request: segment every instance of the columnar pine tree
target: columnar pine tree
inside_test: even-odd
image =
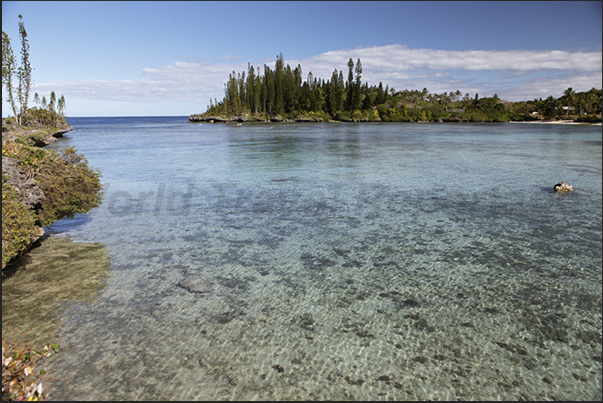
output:
[[[55,109],[56,96],[54,91],[51,91],[48,106],[49,111],[52,113],[56,110]]]
[[[284,96],[283,92],[284,82],[284,62],[282,52],[277,57],[275,66],[274,79],[275,103],[275,114],[282,114],[284,111]]]
[[[362,99],[361,88],[361,82],[362,66],[359,57],[356,64],[355,71],[356,75],[355,80],[353,92],[353,111],[361,108]]]
[[[16,65],[9,37],[6,32],[2,31],[2,84],[7,93],[9,102],[13,111],[15,118],[18,116],[14,93],[13,80],[16,73]]]
[[[57,104],[58,112],[61,117],[65,117],[65,107],[66,109],[65,99],[63,95],[60,97]]]
[[[347,64],[348,68],[348,79],[346,85],[346,110],[352,111],[354,106],[353,103],[354,92],[353,87],[353,81],[354,77],[353,74],[354,64],[352,58],[350,58]]]
[[[18,120],[21,125],[23,117],[27,110],[29,93],[31,88],[31,75],[32,69],[29,60],[29,44],[26,31],[22,20],[23,16],[19,15],[20,22],[19,23],[19,32],[21,43],[21,65],[18,70],[17,74],[19,83],[18,86],[18,96],[17,96],[20,106],[20,111]]]

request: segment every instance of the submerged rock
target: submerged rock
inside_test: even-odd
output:
[[[194,277],[187,277],[177,284],[179,287],[183,288],[189,292],[194,293],[208,293],[213,291],[212,283],[206,280]]]
[[[565,183],[566,182],[561,182],[554,185],[554,191],[557,192],[572,192],[573,190],[573,186]]]

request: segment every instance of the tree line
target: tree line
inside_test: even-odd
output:
[[[301,64],[294,68],[284,62],[282,52],[277,57],[274,70],[264,64],[264,74],[260,74],[260,69],[248,64],[247,72],[237,73],[233,71],[224,85],[225,97],[221,100],[211,100],[207,113],[228,114],[240,115],[244,113],[276,115],[290,114],[307,111],[320,111],[331,114],[341,111],[353,111],[359,109],[368,109],[385,101],[388,97],[388,87],[384,89],[381,82],[377,88],[361,82],[362,66],[359,58],[355,65],[351,57],[348,63],[347,81],[342,71],[334,70],[330,80],[314,77],[310,71],[304,82]]]
[[[587,114],[601,115],[601,91],[594,88],[586,92],[577,93],[570,87],[561,97],[519,102],[503,101],[495,94],[491,97],[472,96],[459,90],[432,94],[426,88],[397,91],[381,84],[370,86],[362,80],[362,64],[359,58],[355,64],[351,57],[347,64],[347,79],[342,71],[335,69],[328,80],[316,77],[310,71],[304,81],[301,64],[294,68],[284,62],[282,52],[277,57],[274,69],[264,64],[263,73],[249,63],[246,72],[237,73],[233,70],[224,86],[225,98],[211,100],[207,110],[200,116],[237,116],[248,115],[262,121],[279,115],[289,119],[308,117],[322,120],[414,122],[419,121],[497,121],[566,118],[579,112],[580,117]]]
[[[48,102],[44,96],[40,99],[38,92],[34,94],[33,102],[40,106],[29,109],[29,97],[31,90],[33,69],[30,62],[30,47],[22,16],[19,14],[19,35],[21,47],[20,56],[20,63],[18,67],[13,51],[10,38],[6,32],[2,31],[2,86],[8,97],[7,99],[18,125],[21,126],[33,121],[39,122],[43,124],[55,125],[59,116],[64,118],[66,105],[64,95],[57,99],[55,92],[51,91]],[[1,99],[4,101],[4,91]]]

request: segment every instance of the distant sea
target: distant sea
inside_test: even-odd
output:
[[[30,343],[59,343],[59,353],[45,362],[54,369],[50,399],[63,400],[307,400],[444,400],[463,399],[486,400],[601,400],[602,236],[602,126],[507,124],[294,123],[190,124],[185,117],[123,117],[115,118],[68,118],[74,129],[57,146],[76,146],[101,173],[105,191],[103,205],[86,214],[62,220],[47,228],[48,237],[23,260],[22,269],[2,283],[2,309],[6,327],[25,331]],[[555,194],[552,186],[561,181],[574,185],[572,194]]]

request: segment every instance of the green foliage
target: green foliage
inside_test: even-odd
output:
[[[2,184],[2,268],[16,257],[26,250],[31,241],[31,239],[38,231],[35,214],[22,203],[19,196],[13,187],[7,183],[7,175],[2,175]]]
[[[21,15],[19,15],[19,34],[21,42],[21,66],[17,69],[18,85],[17,97],[20,105],[20,114],[19,118],[21,121],[23,115],[27,110],[32,78],[32,68],[29,59],[29,51],[30,47],[23,21]]]
[[[21,201],[17,193],[7,181],[7,177],[3,176],[2,237],[2,257],[3,267],[9,262],[20,255],[31,242],[31,237],[37,233],[37,226],[47,226],[60,219],[67,217],[73,217],[78,213],[84,213],[100,204],[102,187],[100,180],[101,173],[89,167],[86,159],[72,147],[66,148],[59,152],[30,146],[16,142],[3,142],[2,155],[17,159],[28,174],[36,183],[44,193],[46,199],[42,204],[42,209],[38,212],[28,209]]]
[[[62,149],[58,159],[53,154],[48,157],[36,176],[36,182],[44,193],[47,199],[39,219],[42,226],[47,226],[59,219],[67,217],[72,218],[77,213],[85,213],[100,204],[102,185],[100,181],[100,172],[90,168],[84,156],[77,153],[74,147]]]
[[[2,83],[3,89],[5,89],[8,95],[8,99],[15,116],[17,116],[17,109],[15,101],[15,93],[16,89],[14,87],[13,81],[16,76],[17,70],[14,55],[10,41],[10,38],[6,32],[2,31]]]
[[[602,120],[601,116],[581,116],[583,117],[579,117],[575,120],[578,122],[589,123],[598,123],[602,122]]]
[[[38,108],[39,107],[34,107],[27,110],[22,119],[22,126],[29,126],[32,124],[46,126],[55,126],[59,122],[64,120],[59,113],[55,112],[54,110]]]

